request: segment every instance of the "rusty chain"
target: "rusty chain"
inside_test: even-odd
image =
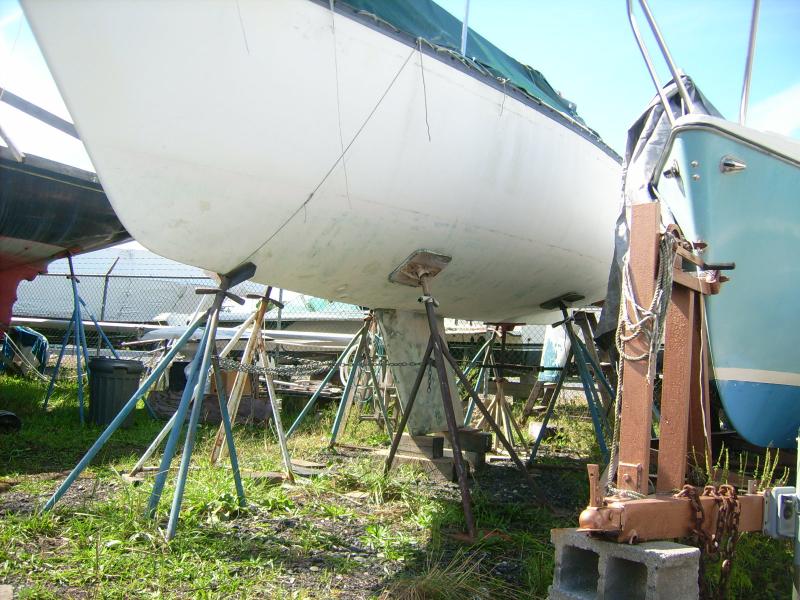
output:
[[[728,484],[723,484],[718,487],[711,485],[704,486],[702,494],[698,494],[698,489],[686,484],[676,497],[688,498],[694,515],[694,526],[692,530],[692,538],[701,551],[698,581],[702,598],[722,599],[726,598],[736,546],[740,536],[739,523],[741,508],[735,487]],[[701,496],[712,497],[717,508],[715,529],[711,534],[704,528],[705,512],[700,500]],[[713,594],[709,589],[704,575],[708,563],[721,561],[719,578]]]

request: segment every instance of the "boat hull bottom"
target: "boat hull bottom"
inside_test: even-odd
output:
[[[735,429],[750,442],[763,447],[795,448],[798,431],[794,420],[786,417],[795,413],[800,397],[800,390],[797,386],[757,382],[726,380],[716,380],[721,397],[725,399],[725,411]],[[758,417],[754,418],[753,409],[754,398],[758,400]]]

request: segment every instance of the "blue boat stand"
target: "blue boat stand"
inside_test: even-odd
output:
[[[375,334],[376,321],[371,312],[365,319],[364,325],[357,335],[358,343],[334,421],[331,432],[329,447],[333,447],[337,442],[341,429],[346,423],[357,393],[362,376],[366,375],[367,379],[366,388],[364,393],[366,401],[367,391],[371,392],[373,402],[379,408],[389,436],[393,437],[394,433],[378,380],[375,371],[373,361],[373,354],[370,350],[371,346],[371,339]],[[343,360],[346,356],[347,352],[352,346],[352,341],[342,356]],[[332,369],[338,369],[338,365],[334,365]]]
[[[191,456],[194,446],[202,401],[212,364],[216,361],[215,337],[222,303],[226,297],[242,304],[243,300],[227,290],[252,277],[256,267],[248,262],[227,274],[221,276],[219,288],[195,290],[199,294],[214,294],[214,300],[211,307],[193,320],[182,335],[132,396],[43,507],[44,512],[50,510],[67,491],[135,407],[139,399],[144,396],[190,339],[199,327],[205,326],[197,352],[190,366],[190,373],[179,405],[171,423],[181,423],[181,427],[171,427],[160,465],[148,503],[147,514],[154,518],[189,407],[193,404],[175,487],[166,534],[168,540],[175,536]],[[240,506],[245,506],[246,502],[224,393],[225,387],[218,385],[220,407],[237,495]]]
[[[338,371],[339,367],[352,347],[359,342],[363,335],[366,328],[365,324],[350,341],[316,389],[291,426],[286,432],[287,439],[292,435],[315,405],[326,385],[331,381]]]
[[[564,319],[552,326],[563,325],[570,341],[570,349],[565,362],[550,398],[543,418],[541,426],[527,461],[528,467],[533,465],[546,432],[548,423],[554,411],[557,400],[564,383],[569,365],[574,362],[581,381],[591,417],[595,434],[604,462],[609,459],[609,451],[606,443],[604,431],[607,427],[606,419],[599,391],[597,386],[601,386],[609,397],[614,397],[614,391],[604,374],[600,366],[594,359],[584,343],[574,331],[573,326],[575,317],[569,315],[566,305],[561,302],[560,307]]]
[[[47,409],[50,398],[54,390],[69,339],[74,331],[74,350],[75,354],[78,386],[79,416],[82,425],[85,421],[85,410],[83,376],[84,371],[88,372],[89,353],[83,321],[82,306],[91,319],[103,342],[108,346],[114,358],[120,359],[118,354],[84,301],[80,296],[78,290],[79,279],[75,276],[72,255],[67,255],[70,273],[67,277],[71,282],[71,286],[73,301],[73,310],[71,319],[66,329],[58,356],[43,403],[43,409]],[[152,413],[147,405],[148,410]]]

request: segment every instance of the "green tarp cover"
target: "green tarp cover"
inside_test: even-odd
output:
[[[462,22],[431,0],[335,0],[336,4],[344,4],[359,12],[369,13],[414,38],[421,38],[435,45],[460,53]],[[468,33],[466,56],[500,80],[507,80],[507,84],[518,88],[538,100],[582,123],[575,109],[575,105],[559,95],[540,72],[516,60],[470,29]]]

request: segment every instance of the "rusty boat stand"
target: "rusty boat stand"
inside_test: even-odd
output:
[[[431,294],[430,281],[451,261],[451,257],[419,249],[406,259],[388,278],[391,282],[414,287],[421,287],[423,295],[418,299],[425,307],[430,333],[429,339],[415,380],[385,463],[384,474],[390,471],[424,375],[432,360],[437,372],[444,411],[453,452],[453,460],[459,484],[468,537],[474,541],[477,534],[467,476],[467,470],[462,456],[459,429],[453,406],[453,396],[446,370],[448,362],[457,379],[462,385],[516,465],[528,479],[529,475],[523,463],[493,417],[468,380],[448,349],[447,343],[438,326],[435,308],[439,304]]]
[[[621,542],[675,539],[695,535],[698,527],[710,534],[715,531],[720,503],[712,496],[702,495],[703,489],[685,488],[687,465],[690,460],[701,466],[711,462],[708,357],[702,296],[718,293],[726,277],[717,277],[719,269],[731,269],[733,265],[706,265],[695,251],[704,248],[704,243],[688,244],[669,230],[664,235],[660,231],[660,204],[655,202],[632,206],[629,264],[630,287],[639,304],[648,302],[655,292],[662,235],[673,236],[674,257],[671,296],[666,312],[659,450],[657,454],[657,481],[654,494],[650,494],[651,431],[655,361],[632,359],[649,353],[648,341],[627,331],[621,331],[624,347],[620,403],[618,466],[614,486],[608,486],[613,495],[606,496],[602,490],[598,465],[589,465],[590,504],[579,517],[580,530]],[[761,531],[763,526],[764,494],[738,494],[739,516],[738,531]],[[698,501],[702,509],[702,519],[698,519]],[[631,301],[622,295],[621,302]]]

